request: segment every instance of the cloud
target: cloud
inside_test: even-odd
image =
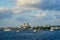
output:
[[[4,11],[4,7],[0,7],[0,12]]]
[[[37,8],[31,6],[31,5],[40,4],[38,3],[42,2],[42,0],[16,0],[16,5],[14,10],[13,11],[14,13],[18,13],[23,11],[27,11],[30,10],[28,11],[32,10],[36,10]]]
[[[13,8],[11,8],[11,10],[14,14],[18,14],[16,13],[21,14],[28,12],[30,12],[34,10],[37,10],[37,8],[31,7],[23,7],[25,6],[21,7],[17,7],[17,6]]]
[[[60,19],[60,15],[55,15],[56,17],[56,19]]]
[[[0,7],[0,12],[9,11],[10,11],[10,8],[8,7]]]
[[[14,8],[12,7],[13,8],[5,7],[0,7],[0,12],[5,12],[5,11],[9,12],[9,11],[14,13],[12,14],[16,13],[19,13],[23,11],[19,8],[15,7]]]
[[[11,9],[13,13],[19,13],[23,11],[19,8],[16,7]]]
[[[7,20],[9,21],[7,24],[10,25],[11,24],[11,25],[15,25],[16,24],[16,25],[20,25],[20,22],[22,23],[22,22],[27,21],[33,25],[35,23],[38,25],[38,24],[46,24],[47,23],[47,24],[51,24],[51,23],[53,24],[53,23],[57,23],[58,24],[58,22],[60,22],[60,21],[58,21],[60,19],[60,1],[59,0],[15,0],[16,3],[16,5],[14,6],[15,5],[11,6],[11,4],[9,5],[8,7],[6,6],[6,7],[0,7],[0,20],[3,19],[3,21],[2,22],[0,21],[2,24],[6,24]],[[55,20],[57,20],[55,21]],[[10,7],[9,6],[10,6]],[[5,19],[5,20],[4,19]],[[14,22],[13,21],[14,21]],[[57,22],[58,21],[58,22]],[[4,22],[5,22],[5,23]],[[11,23],[10,22],[11,22]],[[13,23],[12,22],[13,22]],[[17,24],[18,23],[18,24]]]
[[[60,11],[60,0],[42,0],[44,1],[40,4],[34,5],[32,6],[35,7],[39,8],[43,10],[53,10]]]
[[[58,0],[15,0],[16,4],[16,6],[12,8],[13,13],[19,13],[24,11],[33,10],[39,9],[40,10],[60,10],[60,1]]]
[[[16,0],[16,6],[23,7],[31,7],[43,10],[53,10],[60,11],[60,0]]]
[[[45,13],[37,14],[39,13],[35,14],[32,16],[37,17],[38,17],[38,18],[46,16],[46,14]]]
[[[23,6],[32,5],[40,3],[42,0],[16,0],[16,5],[19,6]]]
[[[52,20],[56,20],[56,16],[55,15],[57,14],[56,11],[42,10],[41,11],[39,10],[40,11],[37,10],[32,13],[34,14],[30,13],[32,14],[30,15],[32,20],[40,21],[43,20],[45,21],[50,20],[48,21]],[[59,13],[59,12],[58,11],[58,13]]]

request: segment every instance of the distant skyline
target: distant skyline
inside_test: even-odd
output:
[[[38,25],[47,25],[45,24],[52,25],[60,25],[60,0],[0,0],[0,27],[7,27],[7,26],[11,27],[15,27],[18,26],[16,27],[23,25],[24,22],[28,22],[31,26]]]

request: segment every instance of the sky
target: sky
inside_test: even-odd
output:
[[[31,26],[44,25],[48,24],[49,25],[60,25],[60,0],[0,0],[0,27],[18,27],[22,25],[23,25],[24,22],[28,22]]]

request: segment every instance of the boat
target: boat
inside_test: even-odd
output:
[[[52,29],[50,29],[50,31],[55,31]]]
[[[55,28],[51,27],[50,31],[54,31],[54,29]]]
[[[39,31],[39,29],[37,30],[35,29],[32,31],[37,32]]]
[[[18,32],[19,32],[19,30],[15,31]]]
[[[37,32],[37,30],[32,30],[35,32]]]
[[[11,29],[4,29],[4,31],[11,31]]]

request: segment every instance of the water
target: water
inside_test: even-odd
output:
[[[29,30],[23,30],[19,32],[13,31],[8,32],[2,31],[0,31],[0,40],[60,40],[60,30],[56,30],[51,32],[52,31],[47,30],[43,30],[38,32],[34,32]]]

